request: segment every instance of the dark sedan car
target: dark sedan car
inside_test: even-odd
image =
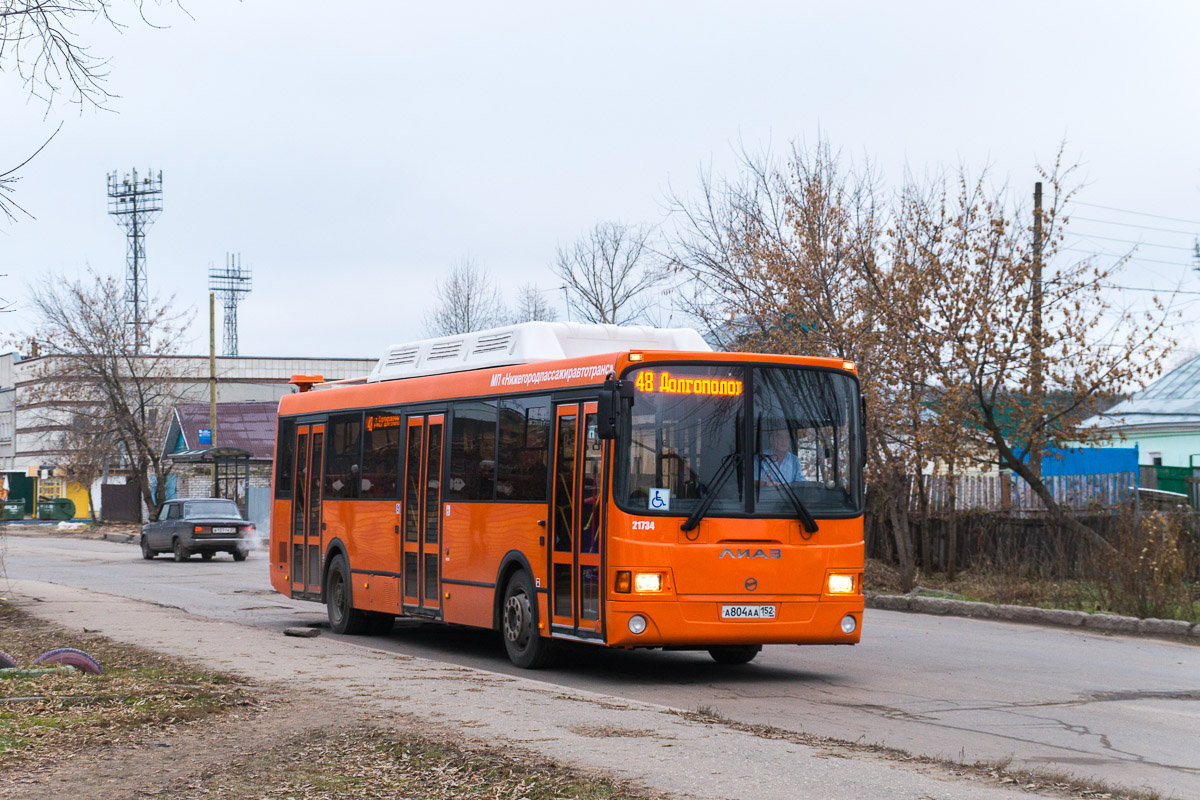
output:
[[[245,561],[254,542],[255,526],[243,518],[237,506],[231,499],[188,499],[167,501],[163,506],[157,520],[143,526],[141,538],[142,555],[146,559],[153,559],[159,552],[172,552],[176,561],[185,561],[194,553],[199,553],[204,560],[210,560],[216,552],[229,552],[235,561]]]

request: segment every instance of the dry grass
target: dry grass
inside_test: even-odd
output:
[[[1055,579],[977,569],[962,571],[952,581],[943,573],[926,573],[918,571],[917,584],[921,592],[950,598],[1000,604],[1085,611],[1089,613],[1105,613],[1200,621],[1200,598],[1192,600],[1190,607],[1180,602],[1158,604],[1151,607],[1139,607],[1136,600],[1126,602],[1104,582],[1081,579]],[[888,565],[869,559],[864,580],[865,591],[882,594],[901,594],[900,583],[895,570]]]
[[[0,776],[20,764],[27,769],[30,761],[68,755],[90,745],[137,741],[168,726],[255,704],[249,689],[228,677],[94,635],[76,634],[24,614],[0,602],[0,648],[10,654],[22,668],[30,665],[42,652],[59,647],[71,647],[83,650],[98,660],[106,671],[101,676],[76,673],[0,679]]]
[[[978,554],[976,565],[959,573],[952,581],[942,572],[917,571],[916,586],[955,598],[987,602],[1200,622],[1200,536],[1195,515],[1150,510],[1137,518],[1131,511],[1110,516],[1102,533],[1113,549],[1106,553],[1094,547],[1072,548],[1046,546],[1033,557],[999,556],[994,549]],[[866,590],[883,594],[901,593],[898,571],[886,563],[868,560],[864,583]],[[999,548],[994,540],[988,547]]]
[[[306,800],[337,800],[348,797],[367,799],[404,797],[414,800],[483,800],[615,800],[653,797],[645,792],[609,779],[592,776],[530,755],[496,747],[474,748],[416,737],[395,731],[361,727],[341,732],[317,732],[193,779],[184,786],[172,786],[168,795],[175,800],[206,800],[215,796],[228,800],[258,800],[265,797],[302,798]]]

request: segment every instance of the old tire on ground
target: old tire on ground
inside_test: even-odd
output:
[[[151,549],[148,543],[148,537],[144,534],[142,534],[140,542],[142,557],[147,560],[154,559],[156,555],[155,551]]]
[[[103,669],[97,660],[85,652],[74,648],[56,648],[44,653],[34,661],[34,665],[53,664],[71,666],[80,671],[92,674],[103,674]]]
[[[236,549],[231,552],[232,557],[235,562],[241,562],[246,560],[248,556],[248,550]]]
[[[761,650],[761,645],[740,645],[736,646],[722,646],[708,648],[709,655],[719,664],[726,665],[739,665],[748,663],[754,659]]]
[[[191,555],[191,551],[182,545],[182,541],[178,538],[173,539],[173,554],[175,562],[180,562],[188,560]]]
[[[333,559],[329,568],[326,591],[327,612],[331,628],[335,633],[352,635],[366,633],[369,623],[369,613],[353,608],[352,591],[350,571],[344,555],[338,554]]]
[[[5,669],[16,668],[18,665],[14,658],[5,652],[0,650],[0,669]]]
[[[211,551],[202,551],[201,556],[202,560],[207,561],[211,561],[215,554]]]
[[[511,662],[520,668],[535,669],[547,666],[552,659],[554,643],[550,639],[540,636],[537,617],[537,596],[528,573],[522,570],[517,572],[510,578],[506,587],[501,612],[501,630],[507,654]]]

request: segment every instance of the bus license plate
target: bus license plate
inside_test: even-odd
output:
[[[746,619],[755,620],[776,618],[776,607],[772,605],[722,605],[720,618],[737,620]]]
[[[211,531],[215,534],[227,534],[236,533],[237,529],[236,527],[213,527]]]

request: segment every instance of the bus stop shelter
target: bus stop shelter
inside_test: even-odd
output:
[[[250,483],[250,462],[252,453],[242,448],[217,446],[208,448],[187,450],[170,454],[169,457],[173,462],[181,464],[212,464],[212,488],[210,496],[234,500],[243,515],[247,514],[247,494]]]

